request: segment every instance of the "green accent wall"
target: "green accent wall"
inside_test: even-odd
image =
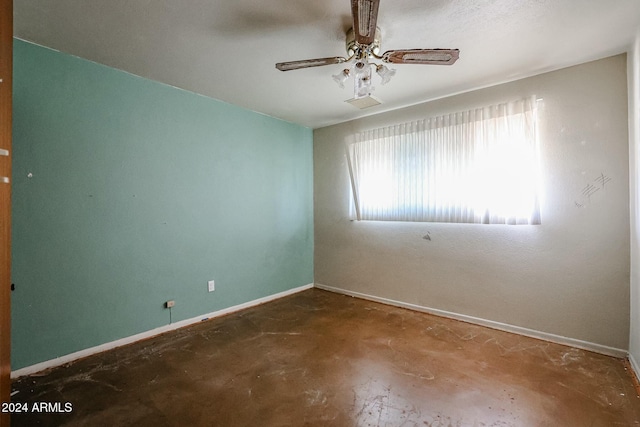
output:
[[[312,130],[35,45],[15,39],[14,53],[12,282],[17,286],[12,295],[12,366],[14,370],[176,322],[284,291],[313,282],[313,235]],[[217,289],[209,294],[206,281],[215,279]],[[171,310],[164,308],[167,299],[177,302]]]

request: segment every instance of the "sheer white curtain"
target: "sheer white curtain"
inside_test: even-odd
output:
[[[355,142],[347,146],[353,198],[353,217],[358,220],[388,220],[411,221],[518,224],[540,224],[538,152],[536,129],[536,98],[530,98],[363,132],[355,135]]]

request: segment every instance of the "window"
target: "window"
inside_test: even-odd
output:
[[[536,98],[530,98],[368,131],[357,134],[354,143],[348,146],[348,160],[353,196],[353,217],[358,220],[379,220],[519,224],[541,224],[538,191],[538,156],[536,124]]]

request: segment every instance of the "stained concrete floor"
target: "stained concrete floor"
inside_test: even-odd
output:
[[[72,412],[13,414],[12,426],[60,425],[77,426],[386,426],[458,427],[554,426],[640,426],[640,402],[631,375],[622,360],[530,338],[314,289],[94,356],[48,371],[14,381],[14,403],[57,402],[71,404]]]

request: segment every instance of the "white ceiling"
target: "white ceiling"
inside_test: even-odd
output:
[[[145,77],[309,127],[316,128],[448,95],[524,77],[624,52],[629,48],[640,23],[640,0],[381,0],[378,22],[382,32],[382,50],[418,48],[460,48],[460,58],[454,66],[394,65],[398,73],[388,85],[380,86],[376,75],[374,95],[384,102],[379,106],[361,111],[342,101],[352,97],[352,88],[340,89],[330,77],[344,67],[336,65],[284,72],[274,69],[275,62],[345,55],[344,34],[351,25],[350,0],[54,0],[14,0],[14,32],[16,37]]]

